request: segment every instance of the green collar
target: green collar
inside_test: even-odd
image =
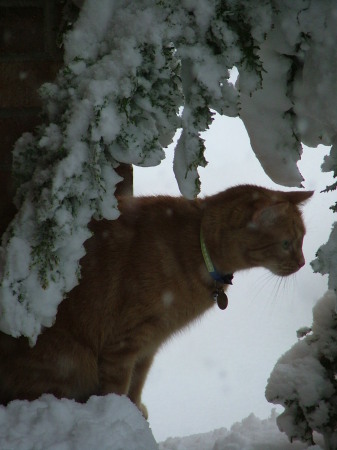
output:
[[[233,277],[233,273],[223,274],[221,273],[217,270],[216,269],[213,264],[210,256],[207,249],[203,234],[202,229],[200,229],[200,241],[201,249],[204,261],[207,269],[213,279],[217,282],[219,282],[223,284],[232,284]]]

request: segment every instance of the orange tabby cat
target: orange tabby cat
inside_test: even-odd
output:
[[[30,348],[25,338],[15,339],[0,332],[0,403],[5,404],[14,399],[35,399],[43,393],[52,393],[58,397],[67,397],[84,402],[93,394],[103,395],[109,393],[126,394],[147,415],[146,410],[141,403],[141,391],[154,356],[161,344],[177,331],[192,321],[214,305],[214,296],[224,298],[225,283],[230,283],[231,275],[236,271],[261,266],[280,276],[291,275],[304,265],[302,243],[305,230],[298,205],[311,197],[312,192],[280,192],[254,186],[238,186],[204,199],[189,200],[169,197],[120,198],[121,217],[115,221],[100,221],[91,224],[95,235],[86,243],[87,254],[82,260],[82,281],[60,305],[55,324],[41,334],[35,347]]]

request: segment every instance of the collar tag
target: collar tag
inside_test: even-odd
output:
[[[219,309],[223,310],[227,308],[228,304],[228,298],[226,294],[223,290],[218,290],[213,293],[214,301],[216,301],[219,308]]]

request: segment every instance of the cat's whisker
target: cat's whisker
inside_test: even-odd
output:
[[[259,294],[266,290],[270,291],[270,295],[263,297],[267,299],[265,306],[264,304],[263,308],[265,313],[266,308],[270,310],[270,315],[273,315],[277,304],[278,304],[281,297],[287,297],[286,293],[289,291],[291,292],[291,288],[295,281],[296,273],[289,276],[278,276],[270,272],[265,272],[267,273],[262,274],[259,280],[261,285],[258,292],[255,297]]]
[[[279,277],[277,281],[276,289],[275,294],[275,298],[279,298],[280,297],[282,288],[284,288],[286,282],[286,278],[284,277]]]
[[[259,281],[259,287],[258,291],[256,295],[257,296],[261,295],[268,287],[273,280],[275,279],[275,275],[269,271],[262,274]]]
[[[266,290],[268,290],[268,286],[270,285],[271,281],[275,276],[275,275],[268,271],[264,271],[257,277],[255,282],[254,283],[251,287],[251,294],[249,297],[249,304],[255,305],[258,299],[260,299]]]
[[[295,273],[290,276],[286,277],[285,286],[286,293],[287,292],[294,292],[297,282],[297,273]],[[289,303],[292,303],[293,301],[293,296],[291,295],[285,297],[287,298]]]
[[[272,316],[281,294],[280,292],[283,285],[283,281],[285,277],[280,277],[269,271],[264,271],[257,279],[257,283],[258,287],[253,286],[253,290],[255,287],[257,292],[250,296],[251,300],[250,303],[256,304],[257,299],[265,299],[265,305],[259,305],[261,308],[261,317],[262,315],[262,310],[264,315],[267,308],[270,312],[270,316]],[[269,295],[265,295],[268,291]]]
[[[273,279],[273,287],[271,291],[271,294],[269,298],[269,307],[271,315],[273,314],[276,306],[280,297],[280,293],[282,285],[283,279],[283,277],[280,277],[273,274],[272,281]]]

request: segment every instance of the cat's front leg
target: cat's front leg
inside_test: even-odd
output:
[[[100,388],[99,390],[101,395],[105,395],[110,393],[114,393],[120,395],[128,395],[133,369],[135,362],[135,357],[130,357],[130,355],[123,354],[122,351],[106,350],[99,356],[99,378]]]
[[[141,401],[141,396],[143,387],[149,370],[152,364],[154,358],[154,354],[150,354],[138,360],[135,365],[133,371],[129,389],[128,396],[133,403],[139,408],[143,415],[147,419],[148,417],[148,412],[146,407]]]

